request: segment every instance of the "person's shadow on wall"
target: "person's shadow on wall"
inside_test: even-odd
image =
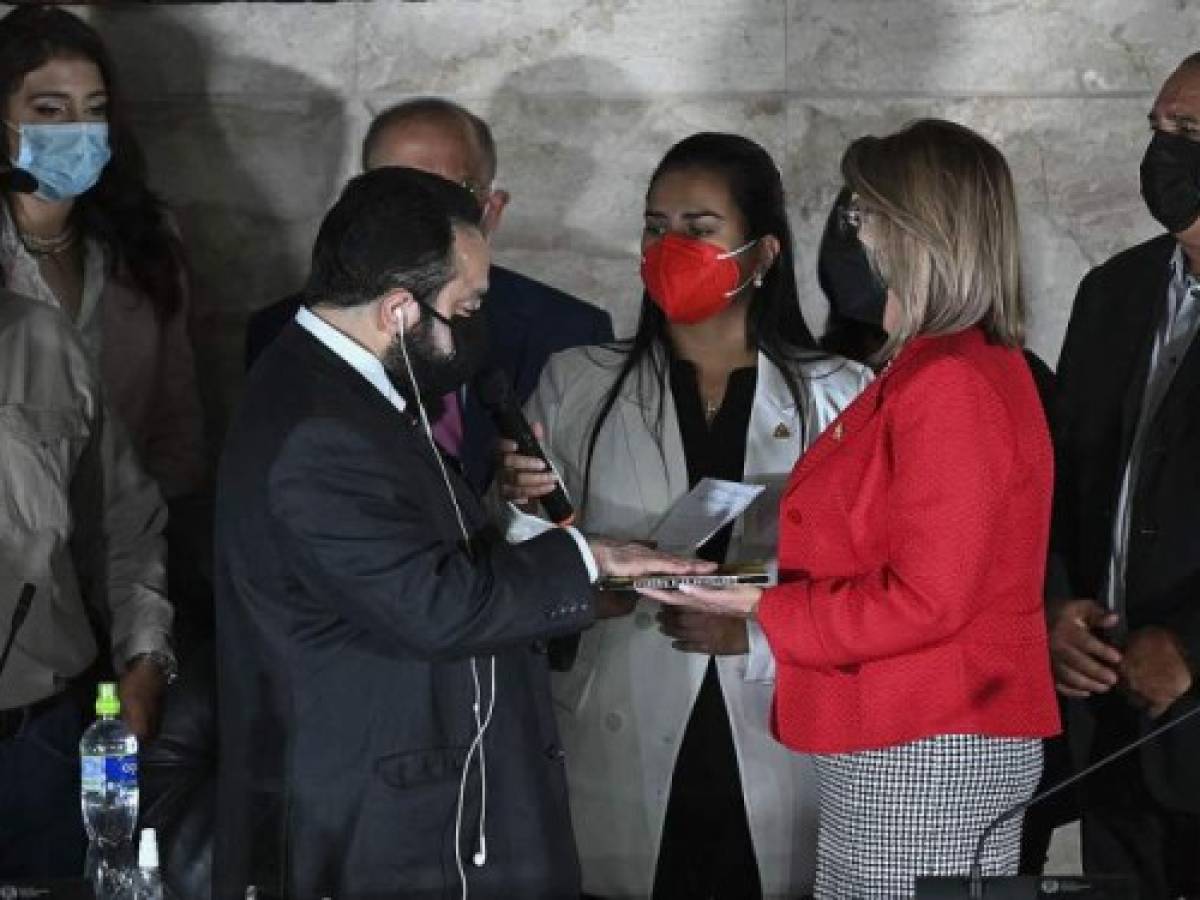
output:
[[[346,169],[346,115],[342,98],[301,72],[257,59],[225,55],[218,40],[195,29],[196,13],[140,5],[135,9],[96,9],[90,17],[110,47],[130,98],[134,126],[147,155],[152,183],[171,208],[180,225],[191,264],[194,293],[194,332],[199,380],[207,412],[211,447],[215,455],[224,426],[234,404],[242,375],[242,332],[248,312],[292,291],[305,275],[314,232]]]
[[[190,24],[203,19],[179,10],[143,7],[93,10],[89,17],[112,51],[135,129],[146,154],[152,186],[168,204],[178,223],[189,259],[193,302],[191,323],[199,386],[205,409],[210,458],[216,462],[225,425],[234,406],[242,375],[242,335],[247,312],[293,290],[306,271],[312,235],[343,168],[345,126],[342,100],[301,73],[255,59],[223,55],[220,44]],[[211,582],[211,496],[203,496],[173,507],[170,526],[172,598],[177,609],[176,638],[183,649],[211,632],[211,607],[206,590]],[[213,92],[219,66],[222,93]]]
[[[624,70],[605,60],[578,55],[550,59],[511,71],[479,109],[495,131],[500,162],[498,184],[513,195],[498,236],[498,257],[525,273],[610,310],[618,336],[631,333],[641,295],[637,258],[645,191],[651,171],[674,138],[652,118],[652,100],[643,94]],[[621,285],[619,297],[611,295],[613,283]],[[571,93],[562,93],[561,85],[571,85]]]

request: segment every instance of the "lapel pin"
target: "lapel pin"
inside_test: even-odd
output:
[[[773,434],[774,438],[783,440],[791,437],[791,432],[784,422],[780,422],[774,430]]]
[[[843,439],[844,429],[843,423],[837,422],[834,427],[833,435],[835,440],[840,441]]]

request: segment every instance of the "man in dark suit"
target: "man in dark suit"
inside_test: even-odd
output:
[[[1069,698],[1068,731],[1079,766],[1192,708],[1196,701],[1194,675],[1200,656],[1200,339],[1200,130],[1200,56],[1191,57],[1166,81],[1149,115],[1154,133],[1141,168],[1143,196],[1152,215],[1170,232],[1124,252],[1090,272],[1080,285],[1059,363],[1055,425],[1058,477],[1053,541],[1062,595],[1050,601],[1051,648],[1059,690]],[[1146,898],[1200,896],[1200,723],[1185,723],[1124,762],[1116,763],[1084,782],[1081,790],[1084,866],[1089,873],[1134,873]]]
[[[495,233],[510,197],[508,192],[492,187],[498,165],[495,143],[488,124],[461,106],[440,98],[420,98],[396,105],[373,119],[362,145],[362,164],[364,171],[383,166],[407,166],[436,174],[468,189],[482,208],[480,226],[486,235]],[[546,360],[555,352],[575,346],[613,341],[612,320],[607,313],[554,288],[503,267],[491,265],[487,303],[484,308],[490,341],[489,364],[503,369],[512,379],[517,397],[523,403],[533,391]],[[470,391],[446,398],[435,432],[442,447],[460,459],[470,481],[480,491],[490,482],[496,433],[493,424],[477,398]],[[301,301],[296,294],[254,313],[247,326],[246,359],[248,368],[294,314]]]
[[[218,699],[220,742],[214,897],[240,900],[249,884],[268,895],[304,898],[448,897],[467,885],[475,898],[559,898],[579,895],[579,879],[543,642],[585,627],[594,619],[591,583],[601,574],[702,571],[701,563],[680,561],[641,547],[584,538],[572,529],[551,529],[515,547],[497,537],[469,486],[435,446],[420,402],[458,387],[482,361],[479,307],[487,287],[489,254],[470,195],[458,186],[416,170],[388,166],[352,180],[319,229],[303,306],[256,364],[227,439],[219,476],[216,525]]]

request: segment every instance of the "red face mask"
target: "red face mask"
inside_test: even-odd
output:
[[[740,271],[734,257],[758,243],[752,241],[733,251],[725,251],[712,244],[670,232],[643,252],[641,276],[649,296],[662,310],[669,322],[680,324],[695,324],[711,317],[729,307],[733,298],[751,279],[739,283]]]

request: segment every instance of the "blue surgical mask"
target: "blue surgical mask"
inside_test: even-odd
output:
[[[67,123],[23,123],[16,127],[8,125],[20,135],[19,154],[13,165],[34,175],[38,182],[37,196],[48,201],[61,201],[79,196],[95,185],[111,157],[107,122],[71,122]]]

